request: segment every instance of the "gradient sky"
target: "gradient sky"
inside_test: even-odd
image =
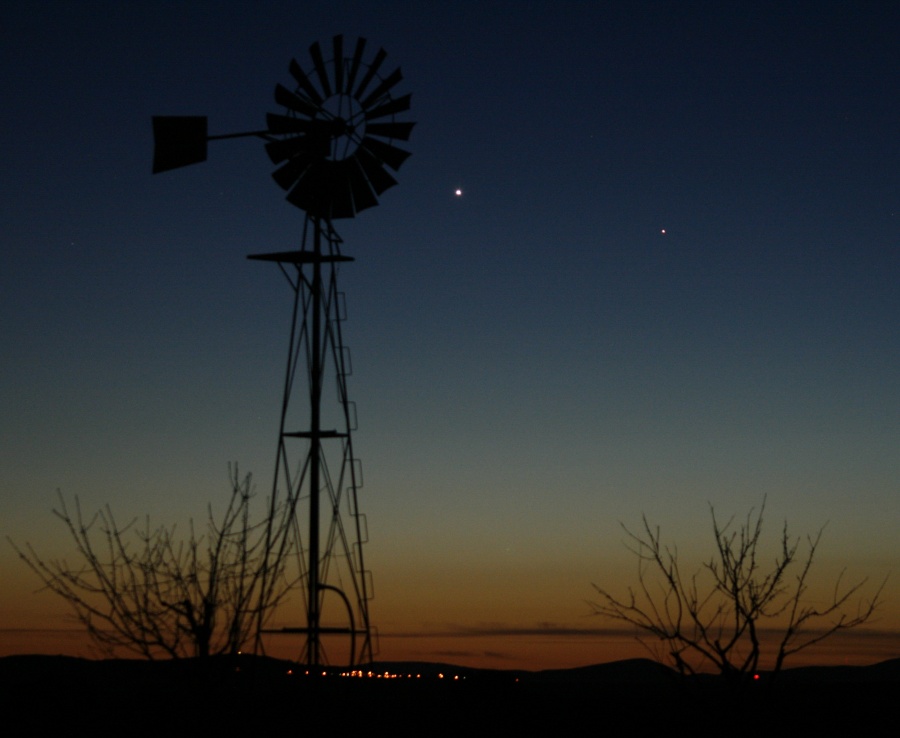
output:
[[[361,504],[368,517],[380,656],[528,668],[585,664],[638,653],[603,635],[566,635],[612,625],[590,616],[591,582],[623,587],[635,573],[618,523],[636,526],[644,511],[688,557],[710,550],[709,503],[724,516],[744,513],[767,497],[771,536],[786,518],[798,535],[827,526],[819,560],[822,583],[846,566],[850,578],[889,579],[876,629],[886,636],[864,652],[867,662],[900,655],[900,135],[900,6],[892,2],[524,3],[87,2],[5,2],[0,13],[0,72],[3,92],[0,233],[0,533],[50,554],[68,550],[51,512],[58,488],[92,510],[108,502],[121,520],[149,513],[158,523],[184,521],[227,495],[227,462],[252,472],[262,496],[271,484],[291,295],[275,266],[246,261],[246,254],[290,249],[299,243],[303,213],[285,202],[258,140],[213,142],[207,164],[151,177],[152,114],[208,114],[211,134],[261,128],[292,57],[306,64],[309,43],[341,33],[385,47],[413,96],[411,157],[377,207],[336,225],[354,262],[340,273],[350,312],[344,335],[354,357],[350,391],[360,414],[355,446],[365,468]],[[9,547],[0,547],[0,628],[71,628],[61,603],[42,593]]]

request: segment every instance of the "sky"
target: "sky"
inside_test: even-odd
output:
[[[297,248],[304,214],[285,201],[261,143],[253,139],[213,142],[203,165],[151,176],[151,115],[207,115],[211,134],[261,129],[293,57],[307,65],[312,41],[364,36],[403,69],[402,92],[412,92],[410,158],[378,206],[336,226],[353,261],[339,275],[349,308],[343,334],[354,358],[349,390],[360,417],[353,444],[365,471],[360,507],[367,514],[380,656],[516,669],[575,666],[645,653],[591,612],[592,582],[623,592],[637,573],[620,525],[636,528],[645,513],[690,562],[711,553],[710,505],[723,519],[766,504],[768,542],[776,543],[784,520],[798,536],[826,528],[814,571],[824,587],[838,576],[887,582],[873,631],[817,657],[865,664],[900,655],[900,289],[900,7],[891,2],[305,2],[12,2],[0,9],[0,80],[3,92],[0,233],[0,533],[52,557],[70,550],[53,511],[58,490],[90,511],[109,503],[118,517],[184,524],[227,498],[229,462],[253,474],[261,498],[272,483],[291,295],[275,266],[246,260],[248,254]],[[0,652],[82,649],[63,603],[46,593],[5,542],[0,549]]]

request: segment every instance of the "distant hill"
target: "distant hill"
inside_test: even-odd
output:
[[[342,676],[346,670],[332,668],[311,670],[288,661],[252,656],[174,661],[100,660],[34,655],[0,657],[0,685],[7,724],[27,726],[16,734],[35,735],[86,730],[97,736],[180,734],[305,732],[342,734],[367,729],[391,729],[403,735],[463,732],[466,737],[514,733],[612,731],[640,734],[671,732],[686,720],[692,735],[760,735],[777,723],[780,734],[867,734],[893,718],[895,697],[900,681],[900,658],[866,667],[811,667],[785,670],[771,686],[765,676],[736,693],[714,677],[688,680],[651,660],[639,659],[560,670],[518,671],[479,669],[429,662],[377,662],[361,667],[362,676]]]
[[[97,660],[59,655],[14,655],[0,658],[0,684],[40,683],[50,679],[56,680],[104,678],[164,679],[213,677],[221,679],[231,674],[251,674],[256,678],[273,679],[328,676],[338,678],[348,673],[345,667],[322,667],[307,675],[308,668],[290,661],[261,656],[215,657],[206,662],[194,659],[148,661],[137,659],[119,659]],[[379,661],[354,668],[359,678],[447,680],[472,680],[482,683],[570,684],[641,685],[671,686],[681,678],[673,670],[650,659],[630,659],[573,668],[532,671],[483,669],[438,662],[402,661]],[[868,666],[811,666],[783,670],[777,680],[783,684],[900,683],[900,657]],[[707,675],[700,680],[712,682],[717,680],[716,675]],[[759,672],[764,680],[770,675],[766,672]]]

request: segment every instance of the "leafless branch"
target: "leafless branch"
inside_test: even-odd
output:
[[[710,506],[715,547],[713,556],[688,578],[682,577],[676,548],[662,545],[659,527],[652,527],[643,515],[641,533],[634,533],[623,525],[627,548],[635,555],[638,566],[636,587],[629,587],[625,597],[614,595],[611,590],[594,584],[600,599],[590,603],[595,613],[632,625],[644,636],[638,639],[655,655],[687,675],[709,665],[723,675],[737,677],[757,671],[763,654],[762,630],[770,624],[776,625],[779,635],[774,656],[774,674],[781,670],[786,658],[837,633],[867,623],[879,605],[884,581],[871,598],[857,600],[854,614],[847,613],[866,583],[866,579],[845,587],[839,575],[828,604],[818,607],[808,604],[809,575],[825,528],[806,538],[806,545],[801,549],[801,540],[790,536],[786,522],[783,527],[776,556],[770,564],[763,563],[762,536],[765,498],[758,511],[752,509],[740,525],[732,518],[722,525]]]
[[[241,477],[236,466],[228,468],[231,493],[224,515],[217,520],[209,506],[205,534],[198,534],[190,521],[186,537],[179,537],[175,527],[152,527],[148,518],[139,526],[135,520],[119,526],[108,505],[86,520],[76,496],[72,510],[60,492],[54,514],[62,521],[75,548],[75,565],[64,559],[43,559],[29,543],[22,549],[10,541],[20,557],[43,582],[44,587],[64,598],[97,646],[107,654],[125,652],[148,658],[234,654],[255,637],[277,604],[285,597],[292,583],[286,577],[285,562],[291,546],[286,540],[287,525],[281,509],[270,507],[268,516],[258,523],[251,522],[250,505],[253,495],[250,474]]]

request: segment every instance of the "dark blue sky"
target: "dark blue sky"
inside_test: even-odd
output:
[[[292,57],[306,64],[311,41],[362,35],[386,49],[413,95],[411,157],[380,205],[337,227],[356,262],[342,271],[360,425],[355,447],[363,460],[376,594],[373,615],[384,634],[600,623],[584,619],[591,581],[622,581],[631,574],[617,522],[636,523],[644,511],[689,550],[704,548],[709,501],[724,513],[743,513],[767,495],[773,534],[786,516],[799,534],[830,520],[823,551],[823,576],[843,565],[877,579],[898,566],[900,447],[900,202],[900,10],[895,3],[396,3],[10,3],[0,13],[2,88],[0,363],[0,532],[54,548],[58,534],[50,515],[56,489],[123,512],[182,521],[224,494],[228,460],[254,472],[261,492],[271,483],[290,295],[276,269],[243,257],[297,246],[303,214],[284,201],[263,148],[254,139],[213,143],[204,165],[150,176],[152,114],[208,114],[211,134],[261,128]],[[0,565],[17,583],[1,596],[0,615],[15,625],[50,611],[50,600],[25,596],[31,585],[8,550]],[[900,627],[895,582],[882,626]],[[515,664],[517,646],[506,644],[497,663]]]

